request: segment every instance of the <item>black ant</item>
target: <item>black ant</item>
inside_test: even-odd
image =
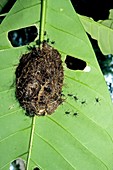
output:
[[[48,34],[46,33],[48,32],[44,31],[44,36]]]
[[[50,40],[48,37],[47,40],[45,40],[48,44]]]
[[[73,97],[76,102],[78,99],[78,97],[72,94],[66,94],[70,97]]]
[[[65,114],[67,114],[67,115],[71,113],[68,111],[66,111]]]
[[[65,96],[65,94],[61,93],[61,96]]]
[[[79,114],[76,112],[72,114],[74,115],[72,116],[77,116]]]
[[[33,52],[33,54],[40,55],[40,50],[37,50],[37,49],[36,45],[32,45],[34,46],[28,46],[27,48],[28,50]],[[35,58],[35,55],[34,56]]]
[[[70,97],[72,97],[74,95],[72,94],[66,94]]]
[[[100,99],[98,98],[99,97],[95,98],[95,101],[98,103],[100,103]]]
[[[72,97],[75,99],[76,102],[78,99],[78,97],[76,96]]]
[[[44,41],[48,43],[50,42],[51,44],[55,44],[55,41],[51,41],[51,43],[49,38],[46,38],[48,39]]]
[[[81,100],[81,104],[86,104],[86,100],[82,101]]]
[[[51,41],[51,44],[55,44],[55,41]]]

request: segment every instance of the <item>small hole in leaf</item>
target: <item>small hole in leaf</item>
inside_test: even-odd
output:
[[[25,161],[20,158],[18,158],[14,160],[10,163],[10,167],[9,170],[25,170]]]
[[[72,70],[84,70],[84,69],[86,66],[86,62],[80,59],[67,55],[66,58],[65,62],[67,67],[68,68]]]
[[[37,167],[36,167],[32,170],[41,170]]]
[[[23,46],[24,45],[29,44],[29,43],[34,41],[38,34],[38,31],[36,27],[35,26],[31,26],[29,27],[24,28],[16,30],[15,30],[8,32],[8,38],[11,43],[13,47]]]

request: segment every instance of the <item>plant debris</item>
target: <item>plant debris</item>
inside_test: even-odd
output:
[[[18,100],[20,104],[26,111],[26,115],[30,116],[31,117],[35,115],[42,116],[50,114],[52,114],[62,102],[63,101],[61,97],[64,76],[62,62],[60,53],[55,49],[49,45],[45,42],[44,42],[41,50],[38,46],[38,48],[34,48],[27,54],[23,54],[20,60],[20,62],[17,68],[15,73],[16,75],[16,97]]]

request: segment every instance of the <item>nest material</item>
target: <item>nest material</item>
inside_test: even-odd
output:
[[[43,43],[42,49],[38,48],[35,48],[31,50],[32,51],[27,54],[25,54],[21,57],[20,62],[17,68],[15,73],[16,75],[16,97],[18,100],[21,106],[26,110],[26,114],[31,117],[32,116],[37,115],[41,116],[43,115],[52,114],[62,102],[61,94],[62,90],[63,80],[64,76],[62,63],[61,58],[61,56],[57,50],[50,46],[46,43]]]

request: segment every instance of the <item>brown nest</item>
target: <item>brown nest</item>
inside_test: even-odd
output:
[[[46,43],[43,43],[42,49],[38,48],[34,48],[27,54],[22,55],[20,62],[17,68],[15,73],[16,75],[16,97],[18,100],[21,106],[26,110],[26,114],[31,117],[32,116],[37,115],[41,116],[49,114],[52,114],[62,102],[61,93],[62,92],[63,80],[64,76],[62,63],[61,58],[61,56],[58,51]]]

